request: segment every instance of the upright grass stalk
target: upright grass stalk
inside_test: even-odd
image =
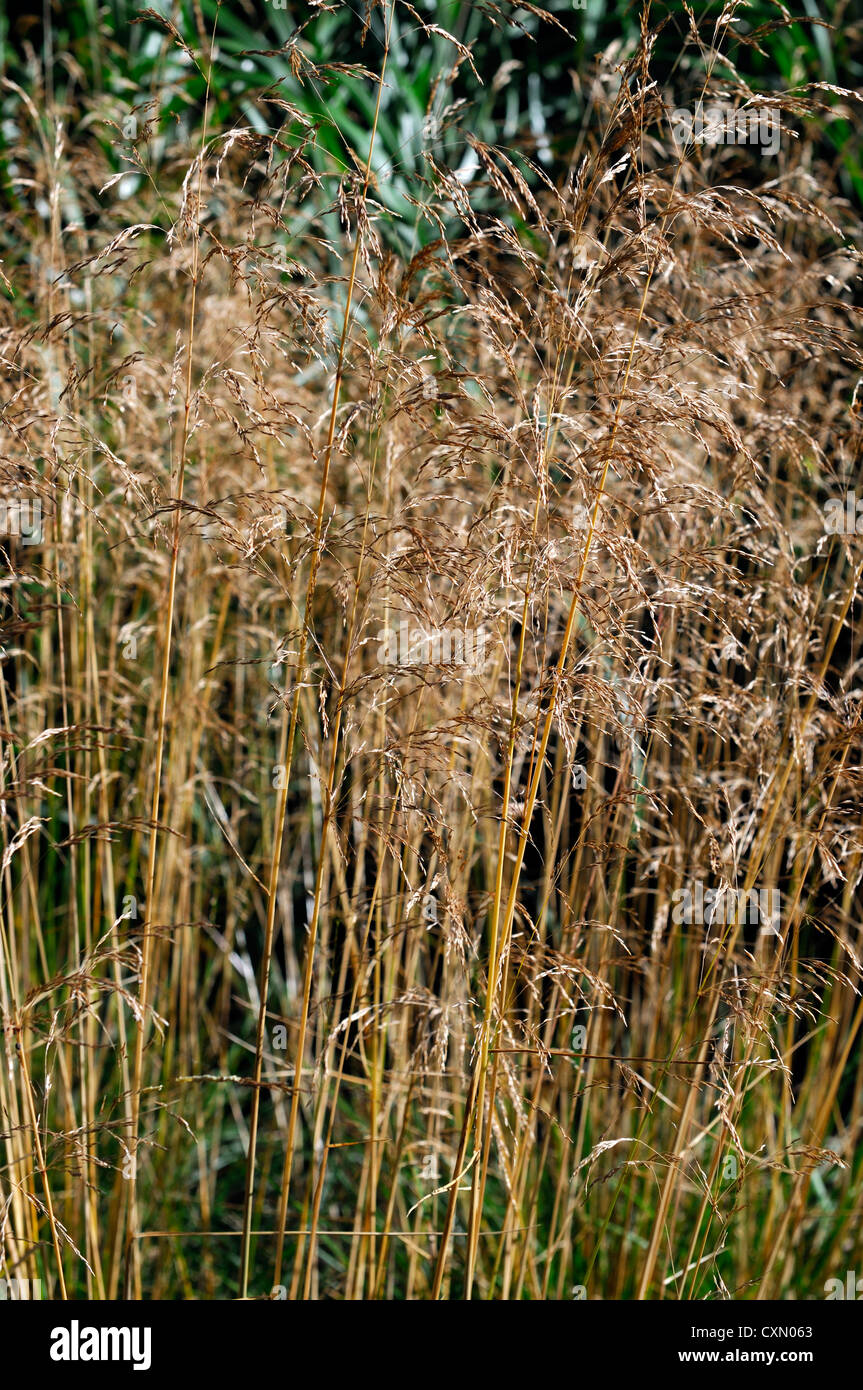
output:
[[[210,88],[214,61],[215,31],[214,27],[207,75],[200,146],[198,154],[198,176],[192,220],[194,230],[193,239],[184,406],[173,513],[168,585],[163,608],[162,657],[156,746],[150,815],[150,832],[145,887],[145,918],[143,924],[139,997],[140,1016],[137,1021],[133,1070],[130,1142],[130,1169],[127,1216],[126,1281],[127,1296],[141,1297],[141,1276],[139,1238],[140,1228],[137,1179],[144,1050],[150,1004],[150,977],[154,928],[156,870],[163,761],[166,741],[167,713],[180,542],[180,535],[190,424],[197,299],[200,262],[201,206]]]
[[[274,932],[275,912],[292,757],[305,672],[308,633],[313,619],[313,603],[321,557],[320,552],[330,467],[333,449],[362,234],[361,219],[358,212],[336,368],[323,462],[310,568],[292,698],[289,728],[284,736],[286,704],[282,709],[282,749],[285,766],[278,799],[268,887],[268,903],[260,981],[261,999],[256,1038],[253,1094],[248,1151],[241,1260],[240,1297],[247,1297],[250,1261],[251,1227],[267,1001]],[[320,909],[321,887],[329,828],[332,818],[332,786],[335,764],[336,729],[333,740],[334,749],[327,786],[313,909],[306,946],[302,999],[280,1199],[274,1282],[280,1284],[287,1212],[311,988],[312,973]],[[371,178],[373,154],[385,78],[395,0],[390,1],[380,76],[360,201],[364,207]]]

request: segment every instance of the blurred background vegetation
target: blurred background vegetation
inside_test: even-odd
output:
[[[155,15],[170,19],[197,55],[209,53],[213,32],[217,43],[216,77],[210,103],[210,128],[223,130],[233,124],[265,130],[273,121],[259,95],[262,85],[320,125],[319,159],[345,160],[346,148],[365,160],[375,92],[363,72],[332,71],[327,81],[297,76],[302,63],[375,67],[382,40],[382,13],[362,5],[306,5],[283,0],[157,0],[148,10],[130,0],[29,3],[19,12],[0,15],[0,66],[7,78],[64,109],[70,138],[97,138],[112,146],[122,169],[122,144],[147,120],[157,125],[155,153],[199,129],[203,117],[207,70],[173,43]],[[487,143],[530,148],[551,177],[560,177],[580,144],[591,99],[586,75],[596,52],[631,54],[639,32],[641,5],[633,0],[550,0],[542,7],[443,0],[417,0],[416,12],[426,26],[439,25],[471,50],[469,62],[446,38],[411,22],[407,6],[393,19],[392,53],[375,154],[380,199],[396,214],[406,213],[405,195],[422,166],[425,151],[441,145],[452,168],[456,123]],[[859,0],[798,0],[790,9],[774,0],[753,0],[737,17],[716,74],[749,83],[755,91],[792,90],[814,82],[863,87],[863,21]],[[707,52],[686,40],[690,25],[684,0],[655,0],[649,7],[651,23],[662,25],[651,66],[662,93],[685,101],[702,72]],[[843,193],[863,204],[859,132],[845,119],[824,119],[810,137],[840,159]],[[13,138],[17,95],[6,87],[2,144]],[[702,35],[723,10],[722,0],[694,7]],[[453,103],[460,103],[458,123],[446,120]],[[94,101],[107,125],[94,118]]]

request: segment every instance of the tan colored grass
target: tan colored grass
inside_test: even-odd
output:
[[[795,93],[786,104],[801,133],[767,166],[739,147],[674,149],[652,79],[648,37],[622,69],[600,61],[577,158],[559,187],[523,154],[474,143],[479,169],[466,185],[432,148],[409,238],[380,207],[368,149],[351,168],[314,164],[315,132],[288,110],[278,131],[204,129],[199,149],[160,154],[143,132],[131,164],[149,175],[121,199],[99,144],[21,96],[20,185],[0,331],[4,488],[43,502],[42,541],[3,540],[0,987],[6,1065],[0,1069],[0,1271],[81,1297],[224,1297],[449,1298],[674,1297],[807,1297],[863,1254],[853,1213],[861,1163],[859,539],[824,532],[823,501],[860,482],[859,214],[837,194],[837,170],[814,164],[804,118],[825,96]],[[675,922],[672,895],[689,882],[782,891],[781,931]],[[387,664],[379,633],[485,633],[478,665]],[[374,71],[384,99],[388,42]]]

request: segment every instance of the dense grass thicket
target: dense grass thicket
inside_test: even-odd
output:
[[[126,69],[111,9],[68,6],[59,33],[18,34],[2,89],[0,652],[0,1278],[39,1278],[52,1297],[379,1299],[805,1299],[863,1263],[859,1199],[863,1155],[861,576],[863,569],[861,262],[859,31],[839,4],[837,37],[792,23],[779,6],[644,4],[611,36],[594,9],[378,3],[297,8],[168,5],[131,25]],[[530,44],[551,55],[546,94]]]

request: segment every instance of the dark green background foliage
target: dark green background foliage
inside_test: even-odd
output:
[[[376,148],[376,164],[385,177],[384,198],[396,212],[430,145],[442,147],[450,163],[446,119],[441,130],[429,122],[454,101],[463,102],[459,121],[486,142],[529,147],[553,175],[570,160],[590,111],[589,73],[593,54],[617,46],[622,58],[630,53],[638,36],[641,6],[628,0],[583,0],[583,10],[568,0],[547,0],[548,20],[512,4],[464,4],[457,0],[417,0],[416,12],[469,47],[481,87],[463,58],[450,84],[441,78],[458,59],[450,40],[424,31],[405,7],[394,16],[393,49]],[[321,153],[345,159],[345,141],[363,158],[374,102],[372,82],[343,72],[328,81],[297,81],[282,50],[302,24],[304,55],[316,64],[357,63],[375,70],[382,41],[382,14],[361,4],[324,11],[287,0],[201,0],[201,4],[158,0],[153,9],[170,18],[196,53],[207,52],[215,24],[219,57],[211,108],[211,129],[236,123],[266,129],[274,113],[258,97],[262,84],[328,128],[321,133]],[[173,121],[192,131],[201,123],[206,80],[152,19],[136,23],[144,8],[127,0],[101,5],[89,0],[50,4],[48,26],[34,0],[19,11],[0,15],[0,61],[6,74],[29,89],[43,86],[66,106],[70,132],[91,109],[93,97],[139,109],[159,91],[159,127],[165,132]],[[770,0],[758,0],[744,8],[732,27],[741,40],[726,47],[739,77],[756,91],[791,90],[811,81],[863,86],[860,0],[801,0],[788,10]],[[703,70],[703,54],[687,38],[688,22],[682,0],[660,0],[650,6],[651,23],[663,22],[650,67],[662,93],[686,100]],[[858,135],[845,120],[823,121],[821,136],[826,149],[841,151],[845,192],[862,196]],[[694,7],[702,35],[722,10],[721,0]],[[10,116],[15,99],[7,93],[3,115]],[[718,68],[716,76],[735,76],[728,68]]]

